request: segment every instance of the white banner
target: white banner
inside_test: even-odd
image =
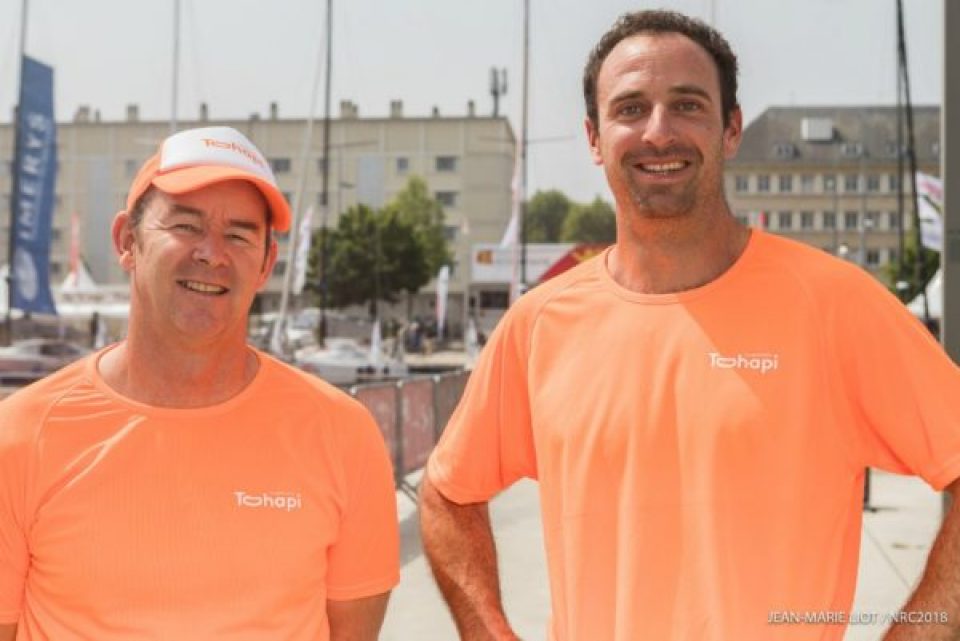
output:
[[[295,252],[294,261],[294,278],[292,286],[292,293],[299,296],[302,292],[305,284],[307,268],[312,238],[312,231],[311,227],[314,208],[311,204],[307,209],[301,221],[298,233],[298,245]]]
[[[943,252],[943,224],[942,220],[943,200],[943,189],[941,179],[918,171],[916,178],[917,182],[917,194],[918,214],[920,221],[921,241],[924,247],[937,252]]]

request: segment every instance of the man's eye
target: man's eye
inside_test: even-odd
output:
[[[683,101],[678,104],[678,109],[682,111],[697,111],[701,109],[700,103],[693,101]]]
[[[178,223],[172,226],[174,229],[190,233],[199,233],[201,229],[197,226],[189,223]]]
[[[641,113],[641,106],[636,104],[628,104],[620,107],[617,114],[624,116],[635,116]]]
[[[249,245],[253,243],[252,239],[242,234],[234,233],[227,236],[230,241],[241,244]]]

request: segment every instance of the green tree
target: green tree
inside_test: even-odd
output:
[[[524,224],[527,242],[560,242],[563,225],[574,204],[566,195],[556,189],[546,191],[537,191],[531,199],[527,202],[524,214]]]
[[[575,205],[564,221],[561,237],[563,242],[613,243],[616,238],[616,216],[611,205],[597,196],[592,203],[585,205]]]
[[[914,298],[925,288],[940,267],[940,253],[923,247],[924,266],[920,278],[921,284],[917,283],[914,277],[916,260],[916,239],[914,234],[910,232],[905,240],[904,254],[902,266],[899,260],[890,261],[883,266],[882,273],[891,292],[900,297],[904,302],[908,302]],[[908,285],[902,292],[897,289],[897,284],[900,280]]]
[[[418,177],[411,177],[404,188],[386,205],[385,210],[413,228],[418,241],[422,248],[430,275],[434,277],[443,265],[452,265],[454,259],[445,236],[445,214],[439,202],[431,196],[424,180]]]
[[[397,302],[399,294],[417,292],[431,277],[423,248],[412,225],[392,210],[375,211],[363,204],[348,209],[340,218],[336,229],[328,234],[328,299],[331,306],[340,307],[357,304],[368,304],[372,317],[377,315],[378,301]],[[322,280],[320,260],[320,231],[315,233],[310,255],[308,289],[319,294]]]

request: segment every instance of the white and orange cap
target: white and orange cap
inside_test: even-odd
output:
[[[185,130],[172,135],[162,143],[158,152],[144,163],[133,182],[127,198],[127,211],[131,210],[137,201],[152,185],[167,193],[182,194],[222,181],[239,179],[251,182],[261,191],[271,211],[271,226],[279,232],[288,231],[291,223],[291,214],[289,205],[277,186],[275,178],[268,162],[259,150],[241,133],[233,128],[220,126]]]

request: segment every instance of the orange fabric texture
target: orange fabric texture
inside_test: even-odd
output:
[[[18,622],[18,640],[231,639],[328,640],[326,602],[374,595],[390,590],[399,580],[399,543],[395,493],[387,451],[373,419],[360,404],[334,388],[258,352],[261,368],[251,385],[225,404],[194,410],[159,409],[132,402],[109,389],[96,372],[96,354],[0,402],[0,622]]]
[[[788,613],[848,613],[857,579],[864,466],[920,475],[938,490],[960,475],[960,373],[926,330],[873,279],[857,267],[788,240],[755,231],[743,255],[730,270],[707,286],[674,295],[642,295],[620,288],[606,273],[606,253],[525,294],[498,325],[431,460],[428,473],[444,495],[459,503],[485,501],[521,477],[539,478],[552,604],[551,638],[558,641],[717,641],[840,640],[846,626],[828,622],[780,623]]]

